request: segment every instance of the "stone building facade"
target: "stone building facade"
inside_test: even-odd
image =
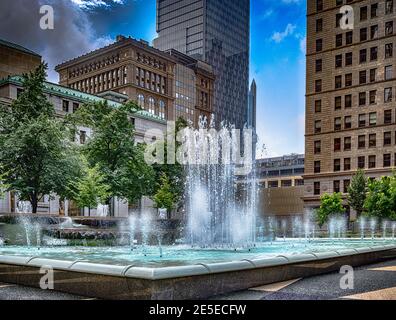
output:
[[[362,1],[340,0],[307,0],[307,29],[306,127],[305,182],[304,200],[307,207],[315,207],[319,205],[320,197],[323,193],[341,192],[345,197],[352,177],[358,168],[364,169],[368,177],[375,178],[391,174],[396,164],[396,121],[395,98],[396,84],[395,71],[395,57],[396,13],[394,0],[366,0]],[[345,29],[342,19],[341,8],[345,5],[353,7],[354,24],[352,29]]]
[[[41,62],[41,56],[36,53],[17,44],[13,43],[0,39],[0,79],[5,78],[9,76],[18,75],[22,74],[27,73],[35,69]]]
[[[174,51],[165,52],[152,48],[146,41],[118,36],[115,43],[64,63],[57,66],[56,70],[60,76],[60,84],[80,91],[92,94],[102,94],[107,91],[113,91],[128,96],[129,100],[136,101],[138,105],[150,113],[164,120],[176,120],[179,116],[196,123],[200,115],[210,115],[212,111],[212,97],[208,96],[206,100],[202,99],[202,106],[199,92],[205,92],[211,95],[214,79],[210,66],[195,59],[187,60]],[[180,93],[184,85],[189,95]],[[201,88],[201,83],[206,84],[208,88]]]

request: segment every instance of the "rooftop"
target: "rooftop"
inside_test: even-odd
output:
[[[1,39],[0,40],[0,46],[3,46],[14,49],[27,54],[36,56],[41,58],[41,56],[33,51],[30,50],[24,47],[14,43],[6,41],[7,40]]]

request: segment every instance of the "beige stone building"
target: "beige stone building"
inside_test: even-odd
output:
[[[363,1],[339,0],[308,0],[307,27],[306,127],[305,181],[304,199],[306,207],[318,207],[320,196],[324,193],[341,192],[345,195],[353,175],[358,168],[364,169],[368,177],[375,178],[392,173],[396,163],[396,123],[395,92],[396,88],[395,69],[395,57],[396,13],[394,0],[367,0]],[[340,9],[345,5],[352,6],[354,19],[347,23],[354,23],[352,29],[345,29]]]
[[[18,75],[22,74],[27,73],[35,69],[41,62],[41,56],[36,53],[17,44],[13,43],[0,39],[0,79],[10,76]]]
[[[214,77],[210,66],[202,62],[184,55],[174,50],[164,52],[151,47],[146,41],[118,36],[115,43],[64,63],[57,66],[56,70],[60,76],[60,84],[77,90],[92,94],[105,94],[108,90],[128,96],[130,100],[135,101],[148,112],[165,120],[176,120],[179,116],[196,124],[200,116],[208,116],[212,113]]]

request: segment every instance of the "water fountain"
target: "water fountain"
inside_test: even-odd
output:
[[[370,221],[370,223],[371,237],[374,241],[375,235],[375,234],[377,226],[377,220],[374,218],[373,217]]]
[[[385,240],[386,238],[387,232],[389,221],[385,220],[382,223],[382,228],[383,234],[382,236]]]
[[[363,216],[362,215],[359,219],[359,225],[360,229],[361,239],[364,239],[365,237],[366,220],[367,219]]]

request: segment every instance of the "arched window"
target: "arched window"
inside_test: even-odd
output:
[[[144,108],[145,100],[144,96],[142,94],[138,94],[137,99],[138,105],[139,107]]]
[[[159,117],[162,119],[166,119],[166,105],[164,101],[160,100],[159,105]]]
[[[149,112],[152,114],[155,114],[155,99],[152,97],[150,97],[148,101]]]

